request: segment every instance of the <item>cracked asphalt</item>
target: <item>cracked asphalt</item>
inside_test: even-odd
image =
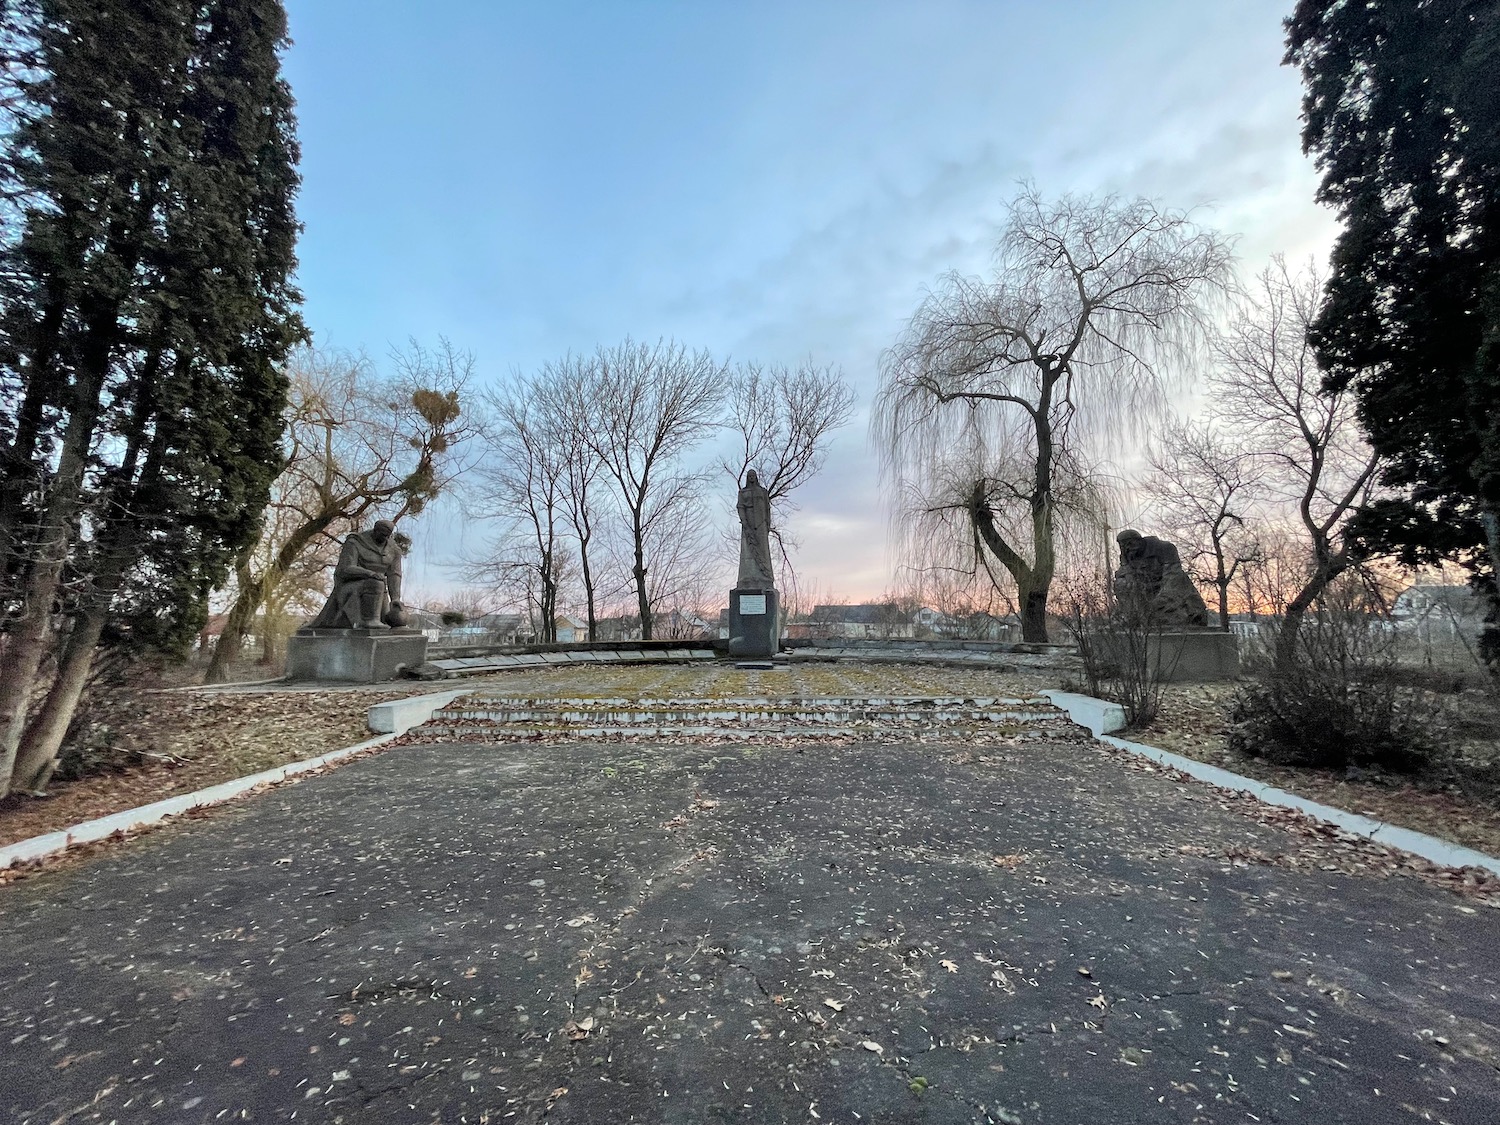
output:
[[[1351,844],[1301,838],[1203,787],[1128,765],[1063,722],[952,743],[405,745],[129,842],[92,859],[0,889],[0,1120],[26,1125],[84,1122],[598,1122],[1045,1123],[1272,1122],[1491,1125],[1500,1120],[1500,915],[1485,901],[1346,863]]]

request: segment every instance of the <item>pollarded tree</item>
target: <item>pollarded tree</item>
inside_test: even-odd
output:
[[[1231,257],[1227,243],[1186,216],[1141,199],[1063,197],[1051,204],[1028,188],[1013,201],[996,249],[996,272],[990,280],[951,273],[921,305],[884,359],[871,433],[883,452],[884,477],[898,496],[892,510],[912,555],[970,542],[979,564],[998,563],[1016,585],[1025,640],[1045,642],[1047,597],[1057,568],[1056,531],[1070,494],[1090,508],[1090,462],[1158,416],[1174,373],[1205,336],[1207,309],[1229,280]]]
[[[1303,144],[1324,174],[1317,198],[1336,208],[1344,225],[1334,251],[1325,299],[1313,326],[1313,339],[1331,389],[1353,391],[1371,443],[1384,459],[1382,479],[1394,492],[1362,515],[1360,533],[1374,543],[1397,550],[1408,565],[1456,558],[1484,577],[1500,612],[1500,80],[1500,8],[1490,0],[1428,0],[1422,3],[1341,3],[1301,0],[1288,22],[1288,62],[1301,66],[1305,87]]]
[[[1260,551],[1247,525],[1259,498],[1264,495],[1256,457],[1245,444],[1211,423],[1175,422],[1163,426],[1154,437],[1149,453],[1150,475],[1142,482],[1142,490],[1168,529],[1185,536],[1185,562],[1191,573],[1216,589],[1221,630],[1230,630],[1229,594],[1242,567],[1258,559]]]

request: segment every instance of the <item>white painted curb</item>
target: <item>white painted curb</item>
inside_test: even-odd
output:
[[[1043,690],[1038,693],[1067,714],[1072,721],[1086,728],[1098,738],[1124,728],[1127,722],[1123,707],[1119,704],[1079,694],[1054,690]]]
[[[1112,736],[1110,732],[1124,728],[1124,711],[1118,704],[1066,692],[1045,691],[1038,693],[1049,698],[1075,722],[1089,729],[1099,740],[1229,791],[1245,792],[1270,805],[1292,809],[1332,824],[1347,832],[1420,857],[1438,865],[1455,868],[1478,867],[1500,876],[1500,859],[1424,834],[1316,802],[1221,768],[1165,750]]]
[[[369,708],[367,722],[368,728],[375,733],[399,735],[429,720],[435,712],[457,699],[472,693],[473,689],[462,689],[405,698],[374,705]]]

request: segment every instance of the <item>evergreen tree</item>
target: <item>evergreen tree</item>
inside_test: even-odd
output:
[[[39,77],[26,88],[36,111],[21,116],[6,145],[27,196],[17,240],[4,248],[5,304],[0,316],[6,374],[21,390],[15,422],[6,430],[3,530],[14,618],[0,663],[0,783],[33,789],[44,783],[105,631],[155,646],[179,644],[198,628],[209,591],[253,533],[278,465],[286,383],[279,364],[303,332],[293,286],[297,152],[292,99],[278,69],[287,31],[280,0],[36,0]],[[39,713],[27,715],[43,656],[59,644],[58,671]]]
[[[1500,5],[1493,0],[1377,0],[1367,3],[1303,0],[1288,21],[1288,62],[1301,66],[1305,84],[1303,147],[1315,155],[1323,176],[1318,199],[1337,208],[1344,223],[1314,341],[1331,389],[1355,388],[1362,422],[1387,466],[1384,482],[1400,491],[1397,499],[1374,505],[1358,529],[1375,545],[1398,551],[1407,564],[1457,558],[1494,579],[1500,550],[1500,174]],[[1499,606],[1500,589],[1485,583]]]

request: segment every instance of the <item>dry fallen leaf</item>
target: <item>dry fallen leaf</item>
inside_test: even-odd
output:
[[[828,998],[822,1001],[823,1005],[837,1012],[843,1011],[846,1004],[834,999]]]
[[[1107,1001],[1102,993],[1088,1000],[1088,1004],[1102,1011],[1106,1010],[1108,1006]]]
[[[1081,976],[1087,978],[1091,978],[1092,974],[1090,969],[1085,966],[1078,966],[1077,973]]]
[[[957,973],[958,967],[954,961],[946,959],[943,959],[938,963],[950,973]]]
[[[883,1047],[877,1043],[871,1040],[864,1040],[860,1045],[866,1050],[878,1054],[883,1054]]]

